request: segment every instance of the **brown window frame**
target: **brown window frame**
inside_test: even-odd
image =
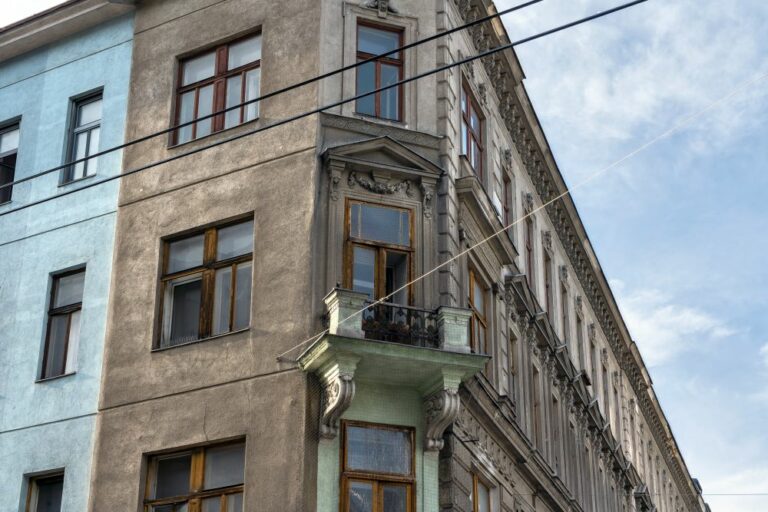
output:
[[[462,125],[466,126],[466,137],[462,144],[466,146],[467,151],[462,153],[472,169],[481,180],[483,179],[484,169],[483,163],[484,159],[484,126],[485,117],[466,80],[462,82],[461,94],[467,97],[467,111],[461,110],[461,119]],[[473,140],[478,147],[478,169],[473,166],[469,155],[471,147]],[[471,117],[472,111],[476,114],[478,118],[479,129],[477,134],[472,128]]]
[[[394,33],[398,35],[398,46],[402,48],[404,41],[404,35],[405,31],[403,27],[397,27],[359,18],[357,21],[356,32],[356,58],[358,62],[376,57],[376,54],[371,54],[360,50],[360,27],[362,26],[388,32]],[[403,84],[397,86],[398,106],[397,119],[386,118],[381,116],[381,95],[383,91],[375,93],[374,102],[374,114],[365,113],[357,110],[357,102],[355,102],[355,114],[396,122],[403,122],[404,101],[405,97]],[[374,75],[375,77],[375,89],[382,87],[381,82],[381,64],[398,67],[398,81],[402,81],[404,77],[404,50],[399,50],[399,59],[392,56],[381,57],[376,59],[371,62],[375,67]],[[360,94],[357,83],[357,73],[355,76],[355,95]]]
[[[553,259],[547,250],[544,250],[544,274],[545,296],[546,313],[550,323],[554,323],[554,313],[553,280]]]
[[[564,343],[569,343],[571,333],[569,305],[569,297],[568,290],[564,282],[560,282],[560,287],[561,317],[563,340]]]
[[[166,349],[198,342],[213,337],[249,330],[252,319],[249,313],[249,327],[233,330],[234,320],[234,296],[236,292],[236,283],[237,267],[245,263],[251,262],[251,279],[253,280],[254,271],[253,264],[253,250],[248,253],[223,260],[216,261],[218,234],[219,230],[239,224],[252,221],[252,217],[246,217],[213,226],[163,240],[162,262],[159,292],[159,309],[157,330],[158,334],[155,338],[154,349]],[[201,274],[201,293],[200,314],[197,339],[164,346],[162,345],[165,334],[165,304],[166,288],[170,282],[182,277],[196,275]],[[229,330],[219,334],[212,335],[216,271],[227,267],[233,267],[230,288],[230,307]],[[203,264],[198,266],[167,274],[171,243],[200,235],[204,234],[203,249]],[[253,298],[253,284],[251,290],[250,303]]]
[[[51,379],[68,375],[75,372],[66,372],[66,364],[69,348],[71,323],[73,314],[82,311],[82,295],[80,302],[69,304],[64,306],[54,307],[58,283],[62,278],[81,273],[85,274],[86,269],[83,267],[53,275],[52,284],[50,293],[49,304],[45,342],[43,353],[42,365],[40,372],[39,381]],[[51,339],[51,328],[55,317],[67,315],[66,337],[64,343],[63,366],[60,372],[55,374],[47,374],[46,371],[48,361]]]
[[[154,454],[148,457],[146,477],[146,484],[143,503],[143,512],[151,512],[156,506],[180,504],[184,503],[188,504],[187,512],[200,512],[202,505],[202,499],[220,496],[221,500],[220,510],[225,512],[229,495],[240,493],[244,495],[245,468],[243,476],[243,483],[235,485],[211,489],[204,489],[205,459],[205,453],[207,449],[239,444],[243,445],[244,455],[247,459],[246,443],[244,439],[221,443],[209,444],[189,449],[158,454]],[[187,454],[191,455],[189,494],[162,498],[151,498],[157,474],[157,464],[159,460]],[[245,510],[245,503],[242,508]]]
[[[485,286],[482,280],[478,281],[476,273],[473,269],[469,269],[469,305],[472,312],[472,319],[470,323],[470,345],[473,353],[488,354],[488,327],[487,323],[488,303],[488,287]],[[478,284],[483,291],[484,298],[483,301],[483,312],[478,310],[475,303],[475,284]],[[478,342],[475,324],[480,325],[485,333],[484,340],[485,347],[477,347]]]
[[[341,420],[341,437],[340,464],[341,468],[340,483],[340,512],[349,512],[348,491],[349,482],[354,481],[370,482],[372,485],[374,498],[373,507],[373,512],[383,512],[383,493],[379,490],[385,485],[401,485],[406,487],[407,496],[406,500],[407,506],[407,512],[414,512],[416,508],[416,454],[415,431],[413,427],[376,423],[354,420]],[[348,469],[347,429],[349,426],[406,432],[410,435],[411,455],[410,474],[385,473],[370,472]]]
[[[510,177],[505,173],[502,178],[503,184],[503,200],[502,204],[503,208],[503,218],[504,226],[506,227],[511,225],[513,217],[512,206],[512,185]],[[512,230],[508,228],[507,232],[511,240],[512,238]]]
[[[585,356],[584,332],[583,334],[584,327],[584,323],[582,315],[576,313],[576,340],[577,344],[578,356],[579,368],[586,373],[587,370]]]
[[[347,198],[345,208],[345,231],[344,235],[345,245],[343,267],[344,265],[344,286],[349,289],[353,289],[354,247],[362,247],[376,251],[374,285],[374,294],[376,299],[386,296],[386,252],[393,252],[406,254],[408,261],[408,276],[406,280],[410,283],[413,279],[415,259],[414,236],[414,210],[410,208],[391,205],[356,199]],[[408,246],[354,237],[351,228],[351,208],[353,204],[366,205],[409,213],[409,238],[410,242]],[[408,285],[408,305],[412,305],[414,301],[413,292],[413,286]],[[392,297],[387,301],[391,302]]]
[[[25,509],[26,512],[36,512],[38,503],[36,502],[39,498],[39,493],[38,486],[41,481],[61,481],[63,486],[65,476],[65,472],[61,469],[60,471],[56,471],[38,475],[33,477],[29,477],[27,494],[26,498]],[[63,499],[63,489],[62,491],[62,501]]]
[[[529,213],[525,223],[525,242],[526,264],[526,278],[528,286],[532,290],[534,289],[535,279],[534,239],[534,222]]]
[[[484,479],[479,476],[476,472],[472,472],[472,499],[471,503],[472,507],[472,512],[480,512],[479,502],[478,497],[478,486],[481,485],[487,489],[487,494],[488,500],[486,503],[486,510],[491,511],[491,491],[492,487],[485,483]]]
[[[531,405],[532,417],[532,439],[534,447],[540,450],[543,445],[542,418],[542,407],[541,398],[542,392],[541,387],[541,373],[535,365],[532,365]]]
[[[195,89],[194,116],[189,122],[197,119],[199,96],[199,90],[213,83],[213,100],[212,113],[223,111],[226,107],[227,80],[237,75],[241,75],[241,104],[245,94],[245,74],[250,71],[261,67],[261,58],[228,71],[229,47],[247,39],[255,37],[261,37],[261,30],[259,30],[196,53],[180,58],[177,68],[174,123],[177,127],[180,123],[182,95]],[[183,86],[184,63],[209,53],[214,53],[214,76]],[[189,141],[179,142],[179,128],[173,132],[172,141],[173,145],[195,141],[201,138],[225,130],[225,112],[209,118],[211,122],[211,130],[208,135],[197,137],[197,121],[191,124],[192,133]],[[240,106],[240,122],[231,128],[257,120],[259,116],[252,120],[244,121],[244,114],[246,106]]]

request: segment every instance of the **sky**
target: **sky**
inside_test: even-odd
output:
[[[768,512],[768,273],[765,255],[768,251],[768,202],[764,198],[768,183],[768,77],[742,88],[745,83],[768,73],[768,0],[651,0],[628,10],[516,48],[526,75],[525,84],[566,182],[573,185],[618,160],[721,97],[737,92],[669,137],[663,138],[607,173],[574,190],[574,200],[627,323],[649,367],[654,386],[692,475],[699,478],[713,512]],[[504,22],[513,40],[610,7],[623,0],[547,0],[505,17]],[[59,3],[48,0],[6,2],[0,14],[0,27]],[[496,0],[500,10],[520,0]]]

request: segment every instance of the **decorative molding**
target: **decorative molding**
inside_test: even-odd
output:
[[[374,193],[385,195],[391,195],[403,191],[409,197],[413,197],[414,193],[412,188],[414,183],[407,179],[400,182],[391,184],[387,181],[379,181],[373,176],[367,177],[357,172],[351,171],[348,177],[348,187],[353,188],[357,185],[364,189]]]
[[[440,451],[444,445],[443,435],[445,431],[458,417],[461,407],[457,388],[439,390],[427,398],[424,403],[425,407],[426,433],[425,431],[425,450],[430,451]]]
[[[526,215],[532,213],[534,206],[534,201],[533,194],[529,192],[523,192],[522,194],[523,204],[523,208]]]
[[[551,231],[547,230],[542,232],[542,242],[543,248],[549,252],[553,251],[552,250],[552,235]]]
[[[574,308],[577,314],[579,315],[583,315],[583,299],[581,295],[577,295],[575,298],[574,303]]]
[[[422,196],[423,212],[424,218],[432,218],[432,202],[434,195],[434,187],[429,187],[422,182],[419,186]]]
[[[391,0],[368,0],[363,3],[364,7],[372,9],[377,9],[379,17],[386,18],[388,13],[398,14],[398,10],[391,4]]]
[[[567,284],[568,282],[569,273],[567,265],[561,265],[559,269],[560,280],[565,283]]]
[[[590,342],[595,342],[596,340],[596,327],[595,323],[590,323],[588,326],[588,338]]]
[[[501,154],[503,165],[508,168],[508,169],[512,167],[512,150],[508,148],[503,150],[502,150]]]
[[[322,416],[320,426],[320,437],[328,439],[334,439],[338,434],[338,420],[350,405],[355,393],[355,383],[353,379],[353,375],[347,374],[342,374],[325,385],[323,392],[324,399]]]

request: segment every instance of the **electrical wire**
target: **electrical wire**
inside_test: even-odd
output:
[[[618,6],[559,26],[513,42],[484,51],[476,55],[465,58],[404,79],[368,92],[337,101],[242,133],[165,158],[86,185],[35,201],[20,206],[0,213],[0,217],[7,215],[53,200],[155,167],[237,140],[313,115],[317,114],[329,109],[394,88],[443,71],[457,67],[472,61],[510,49],[514,47],[608,15],[647,1],[648,0],[635,0]]]
[[[5,184],[0,184],[0,190],[41,177],[54,172],[59,171],[80,163],[150,140],[159,136],[166,135],[188,126],[226,113],[291,91],[353,69],[374,61],[418,46],[505,15],[543,1],[544,0],[530,0],[523,3],[473,21],[410,43],[397,48],[356,62],[311,78],[290,85],[263,95],[223,109],[120,144],[79,159],[73,160]]]
[[[590,175],[516,220],[429,270],[385,296],[369,304],[339,321],[342,324],[383,302],[444,267],[452,263],[508,230],[541,210],[571,194],[573,190],[578,189],[643,151],[660,140],[669,136],[689,124],[695,119],[719,105],[755,83],[768,77],[768,72],[739,83],[726,94],[711,102],[704,107],[682,118],[670,128],[666,130],[614,162]],[[283,357],[289,353],[320,338],[330,331],[326,328],[287,350],[277,356],[278,361],[291,362],[295,363],[295,360],[288,360]]]

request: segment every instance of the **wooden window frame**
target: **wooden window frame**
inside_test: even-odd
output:
[[[203,499],[218,496],[222,497],[220,511],[226,511],[228,495],[242,493],[245,498],[244,490],[245,470],[243,476],[243,483],[235,485],[211,489],[204,489],[205,459],[205,453],[207,449],[239,444],[243,445],[244,455],[247,459],[246,444],[244,439],[222,443],[210,444],[190,449],[152,455],[148,458],[146,477],[146,483],[143,504],[143,512],[150,512],[157,506],[188,503],[187,512],[201,512]],[[189,494],[162,498],[152,498],[157,477],[158,461],[168,458],[191,454]],[[245,503],[242,509],[245,510]]]
[[[234,298],[236,291],[237,266],[250,262],[253,266],[253,250],[248,253],[223,260],[216,260],[218,231],[238,224],[250,222],[252,218],[248,217],[235,220],[164,240],[163,245],[161,268],[158,323],[154,349],[165,349],[197,342],[216,336],[220,336],[242,331],[249,329],[252,319],[249,313],[249,326],[241,329],[233,330],[234,322]],[[197,339],[165,346],[162,345],[165,335],[165,305],[166,289],[169,283],[179,278],[196,275],[201,274],[201,295],[200,314]],[[166,273],[168,268],[171,243],[204,234],[203,249],[203,264],[195,267],[178,271],[173,273]],[[232,268],[230,288],[229,331],[212,335],[215,286],[215,276],[217,271],[228,267]],[[251,278],[253,280],[254,270],[252,265]],[[249,308],[253,295],[253,287],[249,303]]]
[[[19,145],[14,149],[0,154],[0,159],[12,156],[16,156],[16,161],[15,161],[12,174],[9,182],[5,183],[0,182],[0,185],[11,183],[15,180],[15,176],[18,163],[18,159]],[[18,130],[20,136],[20,121],[16,120],[8,123],[0,125],[0,138],[5,133]],[[0,205],[9,203],[12,201],[13,189],[13,185],[0,189],[0,197],[7,193],[8,200],[4,201],[0,200]]]
[[[493,487],[487,484],[485,479],[478,475],[477,472],[472,472],[472,512],[480,512],[478,496],[478,486],[481,485],[487,489],[488,493],[488,500],[486,504],[488,508],[485,510],[491,511],[491,492]]]
[[[529,287],[532,291],[535,286],[535,263],[534,240],[534,222],[529,213],[525,223],[525,243],[526,265],[526,279]]]
[[[484,125],[485,117],[467,81],[463,79],[462,84],[461,94],[465,95],[467,100],[467,107],[466,111],[461,109],[461,123],[466,126],[466,137],[463,142],[468,151],[461,153],[466,159],[472,169],[479,179],[483,180],[484,170]],[[469,154],[472,142],[476,143],[479,152],[478,159],[478,168],[473,167]],[[472,129],[471,118],[472,111],[477,115],[479,127],[478,132]]]
[[[569,343],[569,339],[571,334],[570,324],[569,303],[569,294],[565,282],[561,281],[560,286],[561,317],[563,340],[564,343]]]
[[[532,417],[532,439],[534,447],[540,450],[543,444],[542,417],[543,413],[541,399],[542,394],[541,385],[541,371],[534,365],[532,365],[531,405]]]
[[[61,479],[63,485],[65,475],[65,471],[60,470],[37,475],[29,477],[28,482],[28,486],[25,505],[25,512],[36,512],[38,495],[38,482],[48,480],[56,480]],[[62,501],[63,499],[63,492],[62,494]]]
[[[554,312],[553,281],[553,258],[545,248],[544,253],[544,259],[543,263],[544,267],[544,275],[545,301],[547,316],[552,325],[554,322]]]
[[[376,56],[376,54],[371,54],[360,50],[360,27],[364,26],[369,28],[398,34],[398,47],[402,48],[404,41],[405,28],[378,23],[367,19],[358,18],[355,35],[356,63]],[[383,91],[374,94],[374,115],[357,111],[357,100],[355,104],[355,114],[396,122],[403,122],[403,117],[405,96],[404,91],[404,84],[397,86],[398,106],[397,119],[382,117],[381,112],[381,96]],[[370,62],[374,65],[375,90],[381,88],[381,64],[398,67],[398,81],[402,81],[404,77],[405,62],[403,50],[399,50],[399,59],[392,56],[380,57]],[[360,94],[357,83],[357,74],[355,74],[355,95]]]
[[[502,204],[503,208],[503,218],[504,226],[506,227],[511,225],[513,219],[512,202],[513,195],[511,178],[504,172],[502,179],[503,185],[503,200]],[[507,232],[510,238],[512,238],[512,230],[508,228]]]
[[[72,110],[70,116],[67,145],[67,150],[66,161],[70,162],[76,159],[76,146],[77,136],[82,133],[87,132],[86,144],[86,153],[84,158],[90,158],[83,162],[84,168],[84,176],[80,178],[73,178],[75,165],[70,165],[65,169],[61,181],[61,185],[66,184],[92,176],[89,172],[89,166],[97,165],[88,153],[90,146],[91,137],[93,130],[101,128],[103,117],[103,91],[99,90],[82,96],[72,100]],[[80,108],[95,101],[102,101],[102,113],[99,119],[83,126],[78,127],[79,113]],[[100,150],[97,148],[96,153]]]
[[[414,238],[415,231],[414,226],[415,219],[414,210],[410,208],[390,205],[369,201],[347,198],[345,206],[345,225],[344,232],[345,246],[343,261],[344,286],[351,290],[353,285],[354,247],[362,247],[376,251],[375,262],[374,291],[375,299],[386,296],[386,252],[397,252],[406,254],[408,261],[408,280],[409,284],[413,279],[415,259]],[[409,235],[410,245],[393,244],[384,242],[353,237],[351,226],[352,221],[351,210],[353,204],[366,205],[409,213]],[[408,305],[412,305],[414,301],[414,295],[413,285],[409,285],[407,291]]]
[[[470,268],[469,271],[469,305],[472,312],[472,320],[470,323],[470,342],[471,350],[475,353],[488,354],[488,324],[487,320],[488,306],[488,289],[482,281],[477,279],[477,272]],[[483,301],[483,312],[478,310],[475,303],[475,284],[478,284],[483,291],[484,298]],[[478,347],[477,333],[475,331],[476,322],[480,325],[485,332],[484,342],[486,347]]]
[[[576,339],[578,355],[579,368],[586,373],[587,370],[586,365],[585,355],[584,336],[583,329],[584,331],[584,323],[583,316],[576,312]]]
[[[213,84],[213,100],[212,113],[224,110],[226,106],[227,80],[237,75],[241,75],[241,87],[240,104],[244,102],[245,88],[245,76],[247,72],[261,67],[261,58],[228,71],[228,59],[230,46],[254,37],[260,37],[263,33],[259,30],[207,49],[181,58],[177,67],[174,126],[181,124],[181,99],[183,94],[195,90],[194,111],[194,117],[188,121],[195,121],[197,118],[200,89]],[[214,75],[208,78],[183,86],[184,63],[209,53],[214,53]],[[225,130],[225,113],[220,113],[210,118],[211,124],[211,131],[206,136]],[[179,129],[173,131],[172,144],[176,145],[198,140],[197,131],[197,121],[189,125],[192,130],[189,141],[179,142]],[[240,122],[230,128],[257,120],[259,116],[251,120],[244,121],[245,111],[246,106],[240,106]]]
[[[373,512],[383,512],[383,493],[379,490],[385,485],[404,485],[407,490],[407,512],[416,512],[416,460],[415,431],[413,427],[376,423],[354,420],[341,420],[341,436],[340,465],[341,469],[340,482],[340,512],[348,512],[349,508],[348,495],[349,482],[354,481],[368,482],[372,484],[374,501],[373,506]],[[351,426],[405,432],[409,433],[411,448],[411,455],[410,474],[380,473],[348,469],[347,428]]]
[[[54,307],[58,283],[62,278],[81,273],[85,274],[86,268],[79,268],[53,275],[52,285],[50,293],[45,342],[43,353],[42,366],[40,370],[40,376],[38,380],[42,381],[64,376],[74,372],[66,372],[66,364],[69,348],[71,322],[74,314],[82,310],[82,296],[80,302],[58,307]],[[55,317],[67,315],[66,337],[64,342],[63,367],[60,372],[53,375],[46,374],[46,370],[51,340],[51,328]]]

